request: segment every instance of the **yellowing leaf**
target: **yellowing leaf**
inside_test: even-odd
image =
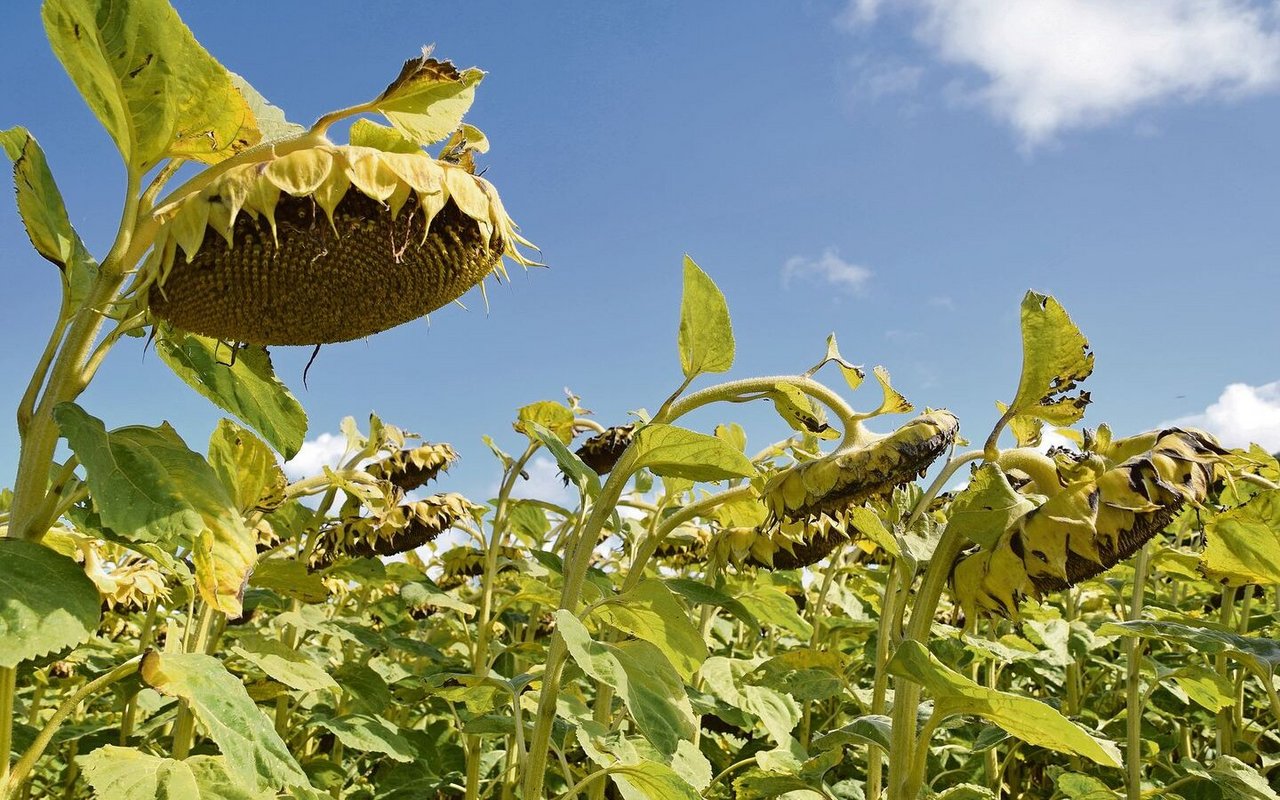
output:
[[[948,527],[958,530],[969,539],[985,548],[991,548],[1012,522],[1034,508],[1035,504],[1026,497],[1014,491],[1003,471],[993,464],[985,464],[973,473],[969,483],[952,502],[949,511]]]
[[[647,580],[640,583],[633,589],[595,607],[593,615],[608,624],[634,637],[650,642],[663,652],[686,681],[690,680],[707,656],[707,650],[698,630],[689,619],[688,611],[677,601],[669,589],[661,581]]]
[[[1014,415],[1027,415],[1060,426],[1070,425],[1080,420],[1090,399],[1088,393],[1083,391],[1072,394],[1073,390],[1093,372],[1094,360],[1087,341],[1063,308],[1054,298],[1029,291],[1024,298],[1021,311],[1023,362],[1018,391],[1010,406]]]
[[[873,367],[873,373],[882,390],[882,404],[874,411],[874,415],[907,413],[913,410],[914,406],[892,387],[888,369],[882,366]]]
[[[233,84],[229,73],[198,43],[166,0],[48,0],[43,7],[44,26],[53,50],[131,168],[141,174],[169,156],[214,163],[257,143],[261,137],[247,102]]]
[[[552,432],[566,445],[570,443],[574,437],[573,425],[574,421],[574,414],[569,408],[560,403],[552,401],[539,401],[520,408],[517,415],[517,420],[513,425],[516,431],[537,438],[529,427],[529,423],[537,423]]]
[[[71,310],[78,308],[98,274],[98,266],[71,224],[61,195],[47,164],[44,153],[36,141],[25,128],[16,127],[0,133],[0,146],[14,163],[14,177],[17,207],[31,243],[39,254],[59,267],[62,272]]]
[[[1280,491],[1267,491],[1250,498],[1244,505],[1213,516],[1205,524],[1206,543],[1201,562],[1205,575],[1211,579],[1224,582],[1229,585],[1262,584],[1267,585],[1280,583]]]
[[[424,56],[406,61],[397,77],[370,106],[382,114],[405,137],[421,145],[428,145],[445,139],[457,128],[474,100],[474,90],[484,77],[484,72],[473,68],[460,71],[452,63],[431,58]]]
[[[245,513],[255,510],[265,499],[278,505],[283,499],[287,480],[272,451],[259,439],[246,429],[227,419],[221,419],[210,439],[209,462],[227,490],[236,508]]]
[[[735,344],[727,305],[724,297],[714,282],[687,254],[684,259],[684,285],[681,308],[678,344],[683,372],[690,379],[699,374],[724,372],[731,368],[734,360]]]

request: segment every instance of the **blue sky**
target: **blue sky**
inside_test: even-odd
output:
[[[1280,32],[1275,5],[1224,0],[1152,0],[1138,5],[1091,0],[813,0],[801,3],[471,3],[463,8],[423,3],[175,3],[201,43],[300,123],[377,94],[422,44],[435,43],[436,55],[489,71],[468,120],[487,132],[494,148],[482,161],[510,211],[550,264],[490,290],[489,314],[478,297],[365,341],[325,347],[302,388],[307,349],[278,348],[276,366],[310,412],[312,439],[337,431],[340,418],[370,413],[458,448],[464,459],[444,485],[483,498],[497,480],[481,434],[517,448],[510,422],[518,406],[573,389],[605,424],[623,422],[629,409],[657,406],[681,378],[675,344],[682,253],[689,252],[727,295],[739,344],[733,377],[801,371],[816,361],[833,330],[849,359],[888,366],[899,389],[919,406],[951,407],[971,439],[982,439],[995,417],[993,401],[1011,396],[1019,370],[1018,302],[1028,287],[1058,296],[1098,353],[1087,425],[1107,421],[1124,434],[1187,417],[1238,444],[1251,437],[1280,450],[1280,135]],[[114,151],[44,42],[35,2],[8,8],[0,40],[0,128],[23,123],[41,140],[82,237],[100,254],[112,237],[123,174]],[[14,409],[57,307],[56,274],[30,249],[6,191],[0,202],[0,269],[4,270],[1,408]],[[81,404],[113,425],[170,421],[201,451],[219,414],[131,340],[116,349]],[[737,418],[758,447],[787,433],[764,406],[720,408],[691,421],[701,426]],[[10,421],[0,427],[0,470],[11,475],[18,438]],[[871,386],[854,403],[875,405]],[[545,464],[533,477],[553,485]]]

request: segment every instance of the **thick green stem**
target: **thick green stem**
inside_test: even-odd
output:
[[[0,785],[3,785],[9,774],[10,766],[10,755],[12,744],[12,725],[14,718],[16,687],[16,668],[12,667],[0,668]]]
[[[616,468],[609,476],[592,506],[590,515],[566,551],[564,581],[559,609],[576,612],[590,563],[590,557],[600,533],[612,510],[631,476]],[[541,798],[552,728],[556,714],[560,675],[568,650],[558,630],[552,637],[543,674],[537,716],[528,754],[524,768],[524,797],[529,798]]]
[[[921,686],[905,678],[895,681],[895,693],[889,762],[889,787],[891,800],[913,800],[919,792],[924,776],[912,773],[916,758],[916,711],[921,695]],[[955,560],[966,545],[967,539],[951,526],[944,530],[926,570],[920,589],[914,596],[913,608],[903,639],[924,643],[927,639],[941,597]],[[920,500],[912,514],[912,520],[918,517],[962,464],[984,457],[982,452],[976,451],[952,458]]]
[[[905,568],[897,559],[890,563],[882,599],[878,629],[871,709],[871,715],[883,715],[887,705],[888,674],[886,668],[891,652],[893,607],[899,594],[898,590]],[[879,800],[883,790],[883,769],[885,752],[877,745],[870,745],[868,753],[868,781],[867,794],[868,800]]]
[[[39,512],[48,491],[49,469],[59,436],[59,430],[53,418],[53,410],[61,403],[74,400],[85,388],[82,371],[105,319],[105,311],[117,296],[129,270],[137,260],[129,261],[126,255],[132,243],[138,208],[139,176],[131,170],[128,177],[124,207],[116,239],[110,251],[99,267],[99,272],[82,306],[72,310],[73,318],[49,367],[49,376],[29,417],[25,419],[13,496],[9,535],[37,541],[43,537],[50,521],[41,519]],[[42,356],[41,369],[46,366],[46,357]],[[19,416],[26,417],[25,404]]]
[[[1217,719],[1217,744],[1219,754],[1234,755],[1235,732],[1234,725],[1234,715],[1231,708],[1220,710]],[[1236,587],[1227,586],[1222,589],[1219,622],[1223,627],[1230,627],[1233,616],[1233,612],[1237,591]],[[1215,671],[1225,679],[1230,680],[1230,669],[1226,655],[1221,653],[1215,656]]]
[[[109,672],[87,683],[59,706],[13,768],[6,781],[0,784],[0,800],[11,800],[25,781],[35,764],[42,755],[62,722],[75,711],[81,702],[108,686],[135,673],[139,668],[141,657],[137,656],[118,666]]]
[[[808,608],[812,631],[809,643],[810,650],[816,650],[821,640],[822,622],[824,618],[823,609],[828,595],[833,585],[835,576],[839,570],[839,561],[844,549],[843,542],[830,554],[828,567],[824,572],[822,584],[814,601]],[[810,747],[813,703],[805,703],[800,728],[800,742],[806,750]]]
[[[1142,793],[1141,786],[1143,765],[1142,760],[1141,727],[1143,707],[1141,689],[1141,663],[1143,643],[1139,637],[1130,637],[1126,644],[1127,674],[1127,712],[1126,787],[1128,800],[1140,800]],[[1135,562],[1135,571],[1132,601],[1128,616],[1131,621],[1139,619],[1142,614],[1150,562],[1150,546],[1144,546],[1139,552]]]

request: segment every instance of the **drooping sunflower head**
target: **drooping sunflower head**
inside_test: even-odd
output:
[[[162,223],[155,242],[148,302],[152,314],[182,329],[227,341],[266,345],[311,345],[359,339],[418,318],[453,301],[491,274],[504,278],[503,256],[525,265],[532,263],[515,248],[522,239],[490,182],[470,173],[467,164],[436,160],[425,152],[388,152],[370,147],[317,144],[271,159],[231,168],[200,190],[169,203],[155,212]]]
[[[416,447],[399,450],[365,468],[370,475],[381,480],[386,480],[401,490],[407,492],[418,488],[437,477],[442,471],[446,471],[459,458],[456,450],[448,443],[432,444],[428,443]]]
[[[152,600],[168,598],[170,592],[164,571],[154,562],[137,554],[123,554],[111,561],[106,561],[95,546],[85,545],[82,550],[86,575],[92,580],[102,597],[106,607],[121,612],[139,611],[145,609]]]
[[[476,506],[458,493],[442,493],[420,500],[397,505],[376,516],[353,516],[341,519],[323,530],[321,538],[311,557],[309,568],[322,570],[342,558],[364,558],[395,555],[413,550],[433,540],[461,520],[470,516]]]
[[[604,475],[611,471],[623,453],[633,440],[636,426],[631,424],[607,428],[601,433],[587,439],[574,453],[597,474]]]
[[[1197,505],[1207,500],[1223,469],[1221,457],[1227,453],[1208,433],[1171,427],[1133,440],[1148,443],[1148,449],[1113,465],[1093,454],[1058,454],[1055,459],[1062,488],[1038,506],[1012,522],[993,547],[967,555],[954,566],[953,585],[967,616],[990,613],[1016,617],[1019,600],[1028,594],[1038,598],[1096,576],[1129,557],[1168,526],[1186,505]],[[1119,448],[1115,452],[1127,454],[1129,449]]]
[[[806,520],[824,513],[838,513],[846,508],[890,493],[896,488],[922,475],[932,463],[950,447],[958,430],[958,419],[945,409],[921,414],[889,435],[867,444],[838,451],[828,456],[804,463],[780,473],[765,486],[763,498],[775,520]]]

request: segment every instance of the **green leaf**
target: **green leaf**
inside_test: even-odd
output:
[[[144,682],[164,695],[184,700],[225,757],[229,772],[241,783],[271,790],[286,786],[308,786],[306,776],[274,729],[272,722],[254,703],[240,681],[228,672],[217,658],[202,654],[162,654],[152,650],[144,656],[140,670]]]
[[[751,683],[767,687],[789,695],[802,702],[830,699],[841,695],[845,686],[842,678],[843,664],[836,654],[806,648],[796,648],[782,653],[766,661],[744,679]]]
[[[189,450],[173,428],[166,423],[157,428],[131,426],[108,433],[102,421],[86,413],[75,403],[65,403],[55,409],[54,416],[63,435],[85,469],[87,483],[103,523],[127,540],[171,544],[195,538],[204,527],[202,518],[183,491],[182,480],[186,473],[200,473],[195,462],[204,460]],[[178,465],[179,476],[169,475],[170,465]],[[216,483],[216,476],[205,463],[204,468]]]
[[[12,668],[23,661],[76,646],[89,639],[98,626],[101,616],[101,598],[96,587],[75,561],[40,544],[14,538],[0,537],[0,667]]]
[[[644,580],[633,589],[595,607],[591,614],[604,622],[630,635],[651,643],[663,652],[685,681],[689,682],[707,656],[707,651],[701,635],[689,618],[688,612],[660,580]]]
[[[257,144],[264,145],[298,137],[307,130],[304,126],[288,121],[282,109],[269,103],[245,78],[229,70],[228,75],[233,85],[245,99],[257,124],[261,137]]]
[[[273,499],[276,504],[283,498],[287,484],[287,480],[274,455],[267,445],[246,429],[225,418],[220,422],[211,437],[209,448],[209,462],[230,496],[235,507],[244,514],[257,509],[264,499]]]
[[[723,608],[751,628],[760,628],[760,623],[750,611],[741,602],[727,594],[707,585],[700,581],[682,578],[673,578],[663,581],[668,587],[691,602],[703,605],[713,605]]]
[[[1034,508],[1035,504],[1025,496],[1014,491],[1003,471],[993,464],[984,464],[973,473],[967,486],[952,501],[948,514],[948,528],[953,528],[984,548],[991,548],[1012,522]]]
[[[1082,418],[1090,397],[1087,392],[1070,393],[1093,372],[1094,357],[1089,351],[1089,344],[1063,308],[1054,298],[1029,291],[1022,302],[1021,315],[1023,350],[1023,365],[1017,394],[1009,407],[1013,414],[1033,417],[1059,426],[1070,425]]]
[[[599,475],[588,466],[575,454],[569,450],[558,435],[537,422],[528,421],[524,423],[525,431],[540,440],[552,455],[563,472],[590,497],[596,497],[601,489]]]
[[[955,715],[973,715],[981,717],[1027,743],[1066,753],[1080,755],[1104,766],[1121,767],[1120,752],[1114,743],[1093,736],[1051,707],[1037,700],[1016,694],[994,690],[980,685],[943,664],[918,642],[907,640],[900,645],[887,666],[890,674],[919,683],[931,694],[935,702],[935,714],[943,718]]]
[[[532,440],[537,438],[529,423],[535,423],[552,432],[566,446],[574,439],[574,416],[572,411],[563,404],[553,401],[539,401],[522,407],[518,411],[517,421],[513,425],[516,431],[528,435]]]
[[[724,297],[714,282],[687,254],[684,258],[684,282],[678,339],[682,369],[686,378],[691,379],[699,374],[725,372],[731,368],[734,360],[734,339],[727,305]]]
[[[1213,670],[1196,666],[1186,666],[1167,676],[1196,704],[1215,713],[1234,703],[1234,686],[1228,678]]]
[[[653,423],[641,428],[636,434],[632,444],[615,468],[627,474],[646,467],[659,476],[671,476],[697,481],[714,481],[755,476],[756,470],[747,457],[716,437],[669,425]]]
[[[1280,584],[1280,491],[1272,490],[1255,495],[1242,506],[1211,516],[1205,524],[1206,543],[1201,562],[1206,577],[1233,586],[1252,584]]]
[[[849,523],[860,533],[872,541],[888,553],[896,558],[902,557],[902,551],[898,540],[885,526],[879,515],[865,506],[851,506],[845,510],[844,514]]]
[[[1227,797],[1242,800],[1280,800],[1280,795],[1270,787],[1266,778],[1253,768],[1241,761],[1229,755],[1223,755],[1216,760],[1209,774],[1214,783]]]
[[[31,243],[39,254],[59,267],[62,272],[70,309],[79,308],[98,273],[98,265],[72,226],[61,195],[39,144],[24,127],[16,127],[0,132],[0,145],[14,164],[14,177],[17,207]]]
[[[418,153],[422,151],[422,147],[417,143],[403,136],[393,128],[384,126],[367,119],[358,119],[351,125],[348,138],[350,145],[369,147],[386,152],[411,153]]]
[[[318,719],[317,724],[333,733],[344,746],[358,751],[382,754],[395,761],[406,762],[413,761],[416,755],[412,747],[393,724],[379,716],[373,715],[352,714],[333,719]]]
[[[153,756],[132,748],[107,745],[77,759],[96,796],[105,800],[267,800],[276,796],[271,791],[252,791],[237,782],[227,771],[224,757],[196,756],[183,760]]]
[[[383,114],[392,125],[405,137],[421,145],[427,145],[443,140],[459,127],[462,119],[474,100],[474,90],[484,77],[484,72],[474,68],[459,71],[450,63],[433,59],[424,54],[421,58],[411,59],[404,64],[399,75],[371,104],[371,108]]]
[[[626,706],[641,733],[664,755],[673,754],[680,741],[692,739],[697,729],[690,704],[679,676],[665,656],[657,647],[644,641],[632,641],[614,645],[592,641],[585,626],[571,613],[563,609],[554,613],[558,631],[563,638],[575,663],[593,678],[613,687]]]
[[[1057,788],[1070,800],[1115,800],[1116,794],[1112,791],[1102,782],[1094,777],[1077,773],[1063,773],[1057,780]]]
[[[678,773],[670,767],[655,761],[642,760],[637,763],[611,767],[610,774],[625,798],[639,797],[648,800],[698,800],[700,794],[680,777]]]
[[[766,687],[742,683],[744,676],[754,669],[755,661],[714,656],[705,661],[699,672],[702,685],[718,699],[758,719],[770,737],[780,746],[786,746],[792,740],[790,735],[801,718],[800,705],[792,697]]]
[[[321,576],[308,571],[305,564],[291,558],[272,558],[257,562],[250,578],[250,586],[275,591],[287,597],[306,603],[321,603],[328,597],[328,591]]]
[[[1101,636],[1134,636],[1168,642],[1179,642],[1189,646],[1194,651],[1206,656],[1222,654],[1240,661],[1263,680],[1271,680],[1280,664],[1280,640],[1257,637],[1247,637],[1228,631],[1207,627],[1200,627],[1173,621],[1135,620],[1103,624],[1096,632]]]
[[[140,175],[165,158],[176,156],[212,164],[258,142],[261,137],[248,104],[234,86],[229,73],[198,43],[166,0],[47,0],[43,7],[44,24],[52,48],[96,116],[114,140],[126,163]]]
[[[997,795],[986,787],[965,783],[967,784],[959,784],[949,787],[937,796],[937,800],[998,800]],[[1110,793],[1107,797],[1114,798]]]
[[[240,616],[242,594],[256,558],[255,540],[216,473],[202,457],[190,450],[167,422],[156,428],[130,426],[107,433],[102,422],[71,402],[55,407],[54,418],[84,467],[89,491],[105,525],[127,539],[172,545],[189,543],[195,568],[197,586],[205,600],[231,617]]]
[[[853,745],[875,745],[889,751],[891,739],[891,718],[881,715],[865,715],[855,719],[850,723],[840,728],[817,737],[812,742],[812,750],[819,751]]]
[[[98,797],[107,800],[181,800],[201,797],[194,773],[185,762],[146,754],[136,749],[107,745],[77,759],[87,780]]]
[[[340,687],[325,668],[311,659],[300,648],[290,648],[277,639],[251,633],[239,635],[231,652],[248,661],[271,678],[297,691],[306,692],[325,690],[340,691]]]
[[[812,635],[812,626],[798,614],[794,600],[783,590],[770,582],[767,574],[761,574],[749,587],[736,595],[736,599],[756,618],[761,622],[787,630],[806,640]]]
[[[305,438],[307,427],[306,414],[296,399],[276,376],[266,349],[258,346],[244,346],[237,351],[232,364],[229,350],[216,340],[161,325],[155,346],[161,358],[178,377],[216,405],[235,416],[259,434],[288,460],[297,454]]]

